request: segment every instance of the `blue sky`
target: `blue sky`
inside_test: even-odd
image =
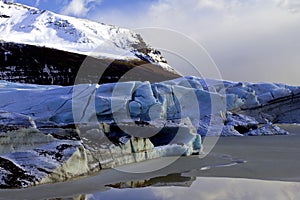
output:
[[[85,18],[96,21],[128,28],[135,30],[136,28],[149,27],[167,28],[181,33],[193,39],[202,45],[208,52],[217,65],[224,79],[239,81],[262,81],[283,82],[300,85],[300,81],[299,77],[300,71],[300,0],[190,0],[186,1],[178,0],[77,0],[13,0],[17,2],[33,6],[37,6],[42,9],[47,9],[62,14]],[[161,36],[155,35],[149,35],[144,39],[149,43]],[[191,54],[195,53],[196,49],[189,49]],[[176,41],[168,41],[173,44]],[[197,64],[201,67],[201,62]]]
[[[77,7],[78,10],[86,8],[88,11],[87,13],[83,12],[81,15],[75,12],[70,12],[75,9],[70,9],[68,15],[86,18],[90,18],[92,16],[96,13],[103,11],[105,12],[109,10],[115,9],[122,10],[122,12],[135,12],[140,9],[148,6],[157,0],[133,0],[129,1],[123,0],[15,0],[14,2],[20,3],[35,7],[42,9],[50,10],[57,13],[63,13],[66,8],[73,3],[74,7]]]

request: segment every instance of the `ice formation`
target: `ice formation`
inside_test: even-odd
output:
[[[94,84],[85,84],[65,87],[59,86],[47,86],[13,83],[1,81],[0,109],[1,133],[0,141],[1,145],[1,187],[22,187],[44,183],[49,183],[66,180],[106,168],[113,167],[163,156],[173,156],[190,155],[201,151],[201,136],[231,136],[287,134],[287,132],[272,124],[281,120],[280,116],[285,115],[284,122],[291,123],[299,122],[299,116],[294,114],[299,108],[299,88],[280,84],[260,84],[227,82],[207,80],[211,91],[200,85],[205,81],[195,77],[185,77],[177,79],[158,83],[140,82],[126,82],[100,85]],[[209,129],[220,131],[211,133]],[[277,109],[272,109],[275,104]]]

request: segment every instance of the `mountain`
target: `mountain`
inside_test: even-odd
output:
[[[128,75],[122,80],[143,80],[147,79],[155,81],[165,80],[179,77],[178,73],[171,67],[167,63],[159,51],[152,48],[145,43],[140,35],[126,29],[82,19],[56,14],[52,12],[14,3],[7,3],[0,1],[0,58],[1,62],[0,71],[0,78],[5,80],[28,83],[44,84],[73,85],[77,72],[84,62],[97,68],[90,67],[87,80],[79,80],[79,82],[88,82],[94,78],[94,82],[99,79],[99,73],[101,76],[100,83],[113,82],[117,82],[124,74]],[[137,70],[131,70],[137,68]]]

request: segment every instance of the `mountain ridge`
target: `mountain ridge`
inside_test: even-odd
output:
[[[21,44],[34,45],[42,47],[52,48],[73,53],[81,54],[98,58],[107,58],[128,60],[137,59],[141,59],[157,65],[170,72],[177,74],[173,68],[169,66],[159,51],[155,50],[145,43],[140,35],[127,29],[83,19],[57,14],[46,10],[42,10],[21,4],[13,3],[6,3],[0,0],[0,40],[8,42],[13,42]]]
[[[108,83],[122,81],[144,81],[157,82],[181,77],[167,62],[158,50],[152,48],[146,44],[141,36],[129,30],[115,26],[67,16],[56,14],[52,12],[14,3],[5,3],[0,0],[0,78],[6,81],[47,85],[72,85],[78,83]],[[84,75],[78,75],[79,71],[88,66]]]

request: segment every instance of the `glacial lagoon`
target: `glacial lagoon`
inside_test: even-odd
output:
[[[199,158],[199,156],[181,157],[170,165],[164,168],[153,172],[145,173],[127,173],[127,169],[138,171],[146,167],[154,166],[158,163],[167,162],[172,158],[161,158],[139,163],[127,165],[114,169],[104,170],[92,176],[71,181],[53,184],[49,184],[23,189],[0,190],[0,199],[118,199],[122,198],[131,199],[232,199],[295,199],[299,196],[300,186],[300,174],[299,170],[300,162],[299,157],[300,127],[297,125],[283,125],[285,129],[289,130],[290,135],[264,136],[224,137],[220,137],[212,151],[203,158]]]

